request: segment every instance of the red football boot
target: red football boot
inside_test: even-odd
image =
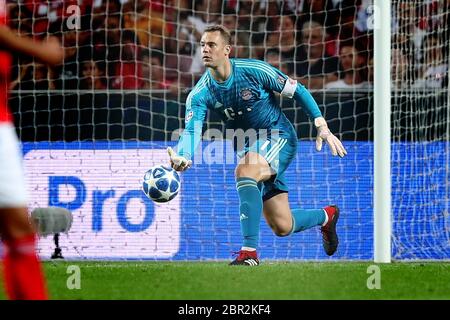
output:
[[[331,256],[336,252],[338,245],[338,237],[336,231],[336,226],[339,216],[339,209],[336,205],[332,205],[324,208],[326,212],[328,217],[328,221],[325,225],[321,227],[321,229],[323,240],[323,246],[325,251],[327,255]]]
[[[259,261],[258,259],[256,250],[252,251],[241,250],[235,253],[239,256],[233,261],[228,265],[238,265],[255,266],[259,265]]]

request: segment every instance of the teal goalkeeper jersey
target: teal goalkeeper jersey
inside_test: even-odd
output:
[[[190,160],[201,139],[203,123],[208,109],[218,113],[226,123],[226,128],[248,130],[275,129],[281,132],[288,132],[292,131],[292,125],[282,112],[274,92],[279,92],[283,97],[293,98],[305,109],[312,120],[322,116],[317,104],[309,92],[303,85],[299,84],[277,69],[262,61],[251,59],[231,59],[231,74],[225,82],[219,83],[213,78],[207,69],[188,96],[186,101],[185,128],[178,143],[177,153]]]

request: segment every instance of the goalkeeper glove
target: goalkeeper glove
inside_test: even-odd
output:
[[[185,158],[183,156],[177,155],[175,151],[170,147],[168,147],[167,150],[170,158],[171,166],[174,170],[179,171],[184,171],[189,168],[192,164],[192,161]]]
[[[317,130],[316,147],[317,151],[321,151],[322,147],[322,141],[326,141],[330,148],[333,156],[339,155],[340,157],[344,157],[347,153],[347,152],[339,139],[331,133],[325,120],[323,117],[319,117],[314,120],[314,125],[316,126]]]

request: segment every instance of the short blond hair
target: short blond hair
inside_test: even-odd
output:
[[[231,34],[230,32],[225,26],[221,25],[214,25],[207,27],[204,31],[204,33],[209,32],[220,32],[221,35],[227,45],[230,45],[231,43]]]

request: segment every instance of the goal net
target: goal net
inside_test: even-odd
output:
[[[234,178],[235,157],[229,157],[230,141],[213,138],[214,129],[224,132],[224,123],[211,111],[205,123],[199,161],[183,175],[180,195],[167,204],[156,204],[147,199],[141,190],[142,176],[152,165],[168,164],[167,147],[176,145],[177,129],[184,127],[186,97],[203,72],[199,42],[202,31],[211,24],[224,24],[232,33],[232,57],[264,60],[296,79],[311,90],[333,132],[344,141],[349,155],[343,159],[333,158],[326,147],[320,154],[315,151],[315,129],[303,110],[291,100],[281,99],[280,106],[293,123],[299,138],[298,154],[287,171],[291,207],[316,208],[337,203],[343,214],[339,222],[340,248],[332,258],[324,255],[319,228],[315,228],[281,239],[261,220],[260,252],[262,259],[373,259],[373,4],[367,0],[238,1],[234,0],[193,1],[189,0],[129,1],[125,0],[59,1],[20,0],[9,4],[12,27],[22,34],[42,38],[48,35],[59,37],[65,49],[66,57],[63,66],[52,69],[22,57],[15,58],[10,104],[14,113],[18,133],[24,145],[24,158],[30,194],[30,207],[61,206],[72,210],[74,221],[69,233],[59,238],[63,256],[68,259],[158,259],[191,260],[226,259],[241,246],[238,201]],[[393,255],[395,259],[449,258],[449,197],[448,34],[447,1],[393,1],[393,115]],[[39,240],[40,257],[49,258],[55,247],[52,237]]]
[[[450,113],[448,72],[449,68],[449,1],[405,1],[393,0],[392,67],[392,111],[393,135],[392,154],[393,258],[400,259],[450,259],[450,220],[449,211],[450,151],[449,147]]]

